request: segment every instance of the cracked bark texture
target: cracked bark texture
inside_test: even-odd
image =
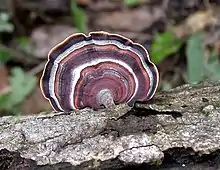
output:
[[[167,151],[177,148],[183,148],[183,150],[190,148],[191,152],[200,157],[217,152],[220,148],[220,82],[204,82],[197,85],[185,85],[166,92],[157,93],[153,99],[147,103],[137,103],[133,109],[124,104],[112,108],[95,111],[87,109],[70,113],[57,113],[41,114],[33,116],[9,116],[0,118],[0,169],[15,169],[18,167],[25,169],[52,169],[56,168],[65,169],[116,169],[131,165],[155,165],[159,166],[166,159]]]

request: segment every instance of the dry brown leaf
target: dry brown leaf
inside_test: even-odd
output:
[[[112,30],[123,31],[136,32],[140,32],[145,29],[150,27],[154,23],[158,21],[159,20],[163,19],[164,15],[163,10],[162,12],[160,8],[151,8],[151,9],[142,7],[144,8],[130,9],[125,9],[120,11],[108,12],[104,12],[97,16],[96,21],[95,19],[95,24],[97,28],[102,30],[108,28]]]
[[[30,50],[31,48],[34,55],[35,56],[39,58],[47,58],[47,55],[51,48],[53,47],[62,41],[70,35],[77,32],[76,28],[66,25],[44,25],[33,30],[33,31],[31,35],[30,46]]]
[[[199,11],[191,15],[181,24],[173,28],[174,32],[176,33],[177,37],[182,37],[190,35],[203,29],[208,25],[215,24],[217,21],[217,19],[215,15],[214,17],[213,10],[209,9],[210,10],[203,11]]]

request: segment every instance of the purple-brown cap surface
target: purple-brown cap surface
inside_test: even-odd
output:
[[[152,98],[157,88],[159,80],[158,71],[155,65],[150,60],[147,50],[142,46],[120,35],[99,31],[101,32],[92,32],[87,36],[83,34],[74,34],[70,36],[51,50],[48,55],[48,62],[46,63],[40,84],[44,97],[49,100],[54,110],[66,112],[87,107],[97,109],[110,106],[115,104],[128,103],[131,107],[137,101],[146,101]]]

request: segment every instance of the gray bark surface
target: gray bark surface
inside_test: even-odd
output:
[[[17,166],[37,168],[48,166],[52,166],[69,167],[69,169],[111,169],[118,168],[130,165],[140,165],[144,163],[148,165],[160,165],[166,157],[165,153],[169,150],[180,148],[184,150],[190,149],[196,155],[201,156],[214,153],[220,149],[220,83],[215,83],[205,82],[198,85],[186,85],[161,93],[157,93],[153,99],[147,103],[137,103],[135,107],[131,108],[126,105],[119,105],[113,108],[96,111],[89,109],[84,109],[80,111],[69,113],[57,113],[41,114],[33,116],[9,116],[0,118],[0,167],[7,168],[17,167]],[[13,160],[12,164],[5,161],[9,156]]]

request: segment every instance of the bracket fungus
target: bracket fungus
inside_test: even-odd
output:
[[[159,76],[158,71],[154,63],[151,62],[147,51],[143,46],[117,34],[112,34],[101,31],[96,32],[92,32],[87,35],[80,33],[69,36],[62,42],[52,48],[48,55],[48,60],[45,66],[43,74],[40,83],[42,92],[45,98],[49,100],[54,110],[69,112],[69,111],[82,109],[88,107],[96,110],[104,107],[108,107],[122,103],[126,103],[131,106],[137,101],[146,101],[152,98],[157,88],[159,80]]]

